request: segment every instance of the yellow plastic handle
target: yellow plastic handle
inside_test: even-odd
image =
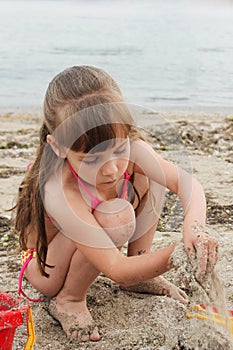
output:
[[[207,320],[212,319],[213,316],[215,321],[215,322],[220,325],[222,325],[229,329],[229,331],[231,331],[233,337],[233,317],[230,317],[228,318],[220,314],[214,312],[212,313],[208,313],[208,311],[204,309],[199,305],[196,305],[190,308],[191,313],[190,311],[186,313],[186,317],[189,318],[196,318],[202,320]],[[193,311],[200,311],[201,313],[196,312],[192,312]]]
[[[30,306],[29,311],[27,323],[27,327],[28,337],[26,344],[24,348],[24,350],[32,350],[36,339],[33,317],[31,308]]]

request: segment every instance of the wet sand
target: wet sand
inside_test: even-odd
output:
[[[89,308],[96,323],[99,327],[102,338],[98,343],[78,343],[67,339],[58,322],[48,314],[48,298],[40,303],[32,304],[37,339],[34,350],[49,349],[65,350],[70,349],[157,349],[165,350],[178,349],[233,349],[231,337],[224,327],[218,326],[211,320],[205,321],[194,318],[189,319],[185,316],[189,308],[169,298],[122,291],[118,285],[101,275],[90,288],[87,299]],[[225,118],[217,116],[166,116],[165,119],[155,115],[157,122],[153,125],[142,122],[156,150],[166,158],[175,160],[194,174],[201,182],[206,192],[208,212],[207,217],[207,229],[210,234],[217,238],[220,244],[220,257],[213,278],[215,286],[217,281],[221,293],[214,292],[216,298],[229,309],[233,309],[233,220],[232,216],[233,208],[233,118],[229,117]],[[2,282],[1,290],[17,296],[17,279],[20,266],[17,239],[11,228],[10,213],[5,211],[13,202],[27,165],[33,158],[37,142],[38,128],[40,121],[40,114],[9,114],[0,115],[0,149],[1,153],[0,166],[0,261]],[[182,211],[175,196],[168,192],[163,212],[153,244],[153,249],[158,249],[174,241],[180,241],[181,235]],[[178,267],[166,274],[167,278],[186,290],[190,297],[191,304],[202,303],[205,295],[192,284],[190,290],[184,283],[190,276],[190,271],[185,268],[185,257],[179,252],[183,271]],[[16,334],[13,349],[22,349],[26,340],[26,327],[18,327]],[[38,293],[24,280],[24,290],[32,296],[37,297]],[[209,279],[209,288],[211,289],[211,279]]]

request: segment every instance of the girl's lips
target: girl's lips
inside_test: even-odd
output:
[[[104,182],[104,184],[112,184],[116,182],[118,180],[115,179],[113,180],[112,180]]]

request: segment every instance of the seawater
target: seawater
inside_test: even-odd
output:
[[[233,109],[233,2],[221,0],[217,1],[163,0],[105,0],[41,1],[37,0],[19,1],[0,1],[0,110],[41,108],[45,91],[53,76],[68,66],[82,64],[93,65],[103,68],[117,80],[127,101],[147,107],[156,111],[167,110],[178,112],[182,110],[197,111],[214,111],[226,109],[230,114]]]

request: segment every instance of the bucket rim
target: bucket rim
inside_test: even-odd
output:
[[[14,328],[22,324],[24,320],[25,316],[27,318],[29,313],[30,307],[30,305],[25,303],[21,298],[17,297],[14,296],[8,293],[2,293],[1,291],[0,296],[0,331],[7,328]],[[8,309],[2,310],[1,310],[1,305],[3,305]]]

